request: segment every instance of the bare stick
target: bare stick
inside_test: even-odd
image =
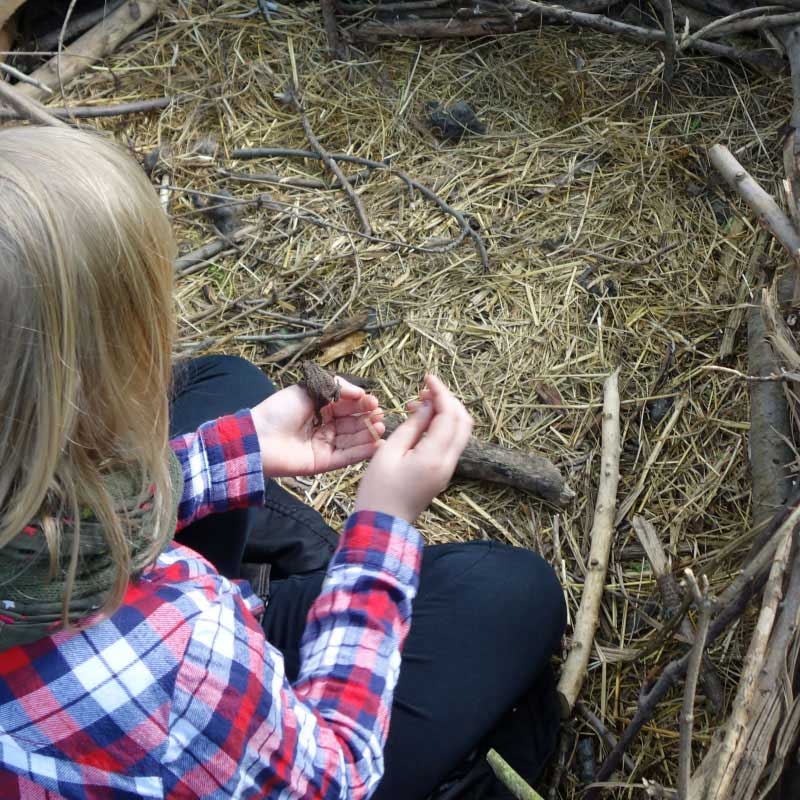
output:
[[[9,64],[5,63],[4,61],[0,61],[0,70],[19,81],[23,83],[29,83],[42,89],[48,94],[53,93],[49,88]]]
[[[459,235],[445,246],[437,250],[441,252],[455,248],[468,236],[472,239],[480,257],[484,270],[488,272],[490,268],[486,247],[479,233],[473,229],[463,213],[451,206],[431,189],[413,179],[406,173],[386,163],[347,154],[329,153],[329,157],[334,160],[352,163],[378,170],[384,170],[397,177],[407,185],[410,191],[415,190],[432,202],[445,214],[454,218],[462,228]],[[285,148],[243,148],[231,151],[231,159],[250,159],[266,157],[311,158],[322,160],[318,152]]]
[[[332,58],[345,59],[347,54],[340,37],[336,17],[335,0],[321,0],[321,10],[324,28],[326,33],[328,44],[329,53]]]
[[[66,108],[48,106],[46,110],[53,116],[60,119],[90,119],[141,113],[165,108],[174,102],[179,102],[187,96],[175,96],[108,105],[84,106],[77,106]],[[21,118],[20,114],[12,110],[0,109],[0,121],[7,121]]]
[[[575,621],[571,647],[558,682],[558,690],[563,717],[568,717],[580,692],[586,674],[598,621],[613,533],[619,475],[620,443],[620,401],[618,385],[619,370],[617,369],[604,382],[604,402],[602,428],[601,471],[592,529],[590,535],[591,545],[588,566],[579,609]]]
[[[360,198],[336,162],[322,145],[316,136],[304,111],[299,99],[292,90],[289,95],[293,104],[300,115],[301,123],[307,139],[328,169],[336,176],[341,187],[352,203],[361,224],[362,232],[368,236],[372,236],[372,229]]]
[[[126,0],[114,0],[114,2],[106,2],[100,7],[94,10],[78,16],[73,15],[63,32],[63,41],[67,41],[77,36],[91,28],[106,17]],[[56,29],[34,40],[39,51],[47,51],[58,46],[59,39],[62,38],[62,28]]]
[[[490,749],[486,757],[491,768],[497,778],[514,796],[518,800],[543,800],[540,794],[533,789],[494,749]]]
[[[256,226],[249,225],[238,229],[226,237],[222,237],[184,255],[175,260],[174,265],[176,273],[187,274],[190,269],[205,262],[214,256],[228,249],[234,248],[237,243],[245,239],[256,231]]]
[[[786,249],[796,264],[800,266],[800,238],[791,221],[772,198],[749,174],[724,145],[717,144],[712,147],[709,152],[711,162],[725,179],[731,188],[741,196],[760,221]]]
[[[686,800],[688,795],[691,766],[691,748],[693,732],[695,696],[697,683],[703,661],[704,653],[711,616],[712,605],[708,597],[708,582],[705,576],[701,576],[702,590],[691,569],[686,569],[685,574],[687,583],[699,613],[694,643],[689,659],[680,720],[680,737],[678,771],[678,797],[682,800]]]
[[[786,17],[795,18],[796,13],[785,15],[770,15],[763,13],[772,10],[782,10],[783,6],[768,6],[757,8],[748,8],[720,18],[716,18],[706,25],[683,39],[680,44],[681,51],[691,45],[693,41],[706,37],[713,32],[719,36],[742,30],[751,30],[769,26],[774,20],[776,25],[786,24]],[[738,27],[727,28],[734,23],[753,26],[744,28]]]
[[[673,9],[672,0],[661,0],[660,4],[663,20],[665,36],[665,40],[664,55],[665,59],[663,79],[666,84],[670,84],[674,76],[677,50],[674,14]]]
[[[24,96],[17,86],[13,86],[0,78],[0,100],[7,104],[24,118],[41,125],[60,127],[68,127],[65,123],[51,115],[48,111],[37,102]]]
[[[59,76],[65,84],[88,69],[99,60],[115,50],[117,46],[152,18],[161,4],[161,0],[129,0],[111,13],[62,52],[29,75],[52,90],[59,86]],[[20,90],[30,97],[40,100],[44,93],[43,90],[32,86],[25,86]]]
[[[527,491],[556,505],[564,505],[574,499],[575,493],[566,483],[558,468],[544,456],[498,445],[471,437],[458,462],[454,473],[458,476],[467,479],[485,481],[509,486]],[[395,415],[389,415],[384,418],[385,436],[389,435],[401,424],[401,418]]]

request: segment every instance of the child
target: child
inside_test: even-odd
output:
[[[437,378],[430,376],[408,420],[387,441],[375,444],[366,420],[383,433],[378,400],[343,380],[340,399],[323,409],[322,426],[315,426],[313,403],[298,385],[276,392],[257,369],[237,358],[200,359],[182,368],[170,409],[174,241],[155,194],[133,160],[101,137],[70,129],[16,128],[0,130],[0,330],[4,339],[0,370],[0,726],[0,798],[24,798],[368,798],[424,800],[516,704],[538,704],[546,724],[534,758],[538,769],[552,744],[553,717],[542,703],[547,663],[564,630],[563,598],[552,571],[532,552],[485,543],[424,548],[412,522],[447,484],[472,427],[466,410]],[[313,512],[283,497],[264,503],[276,485],[270,478],[335,469],[371,458],[358,488],[354,509],[328,566],[273,582],[267,609],[246,583],[232,580],[180,541],[192,541],[234,579],[257,513],[267,539],[271,522],[282,515],[310,528],[320,525]]]

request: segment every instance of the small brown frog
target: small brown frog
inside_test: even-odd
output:
[[[315,410],[314,421],[315,428],[322,424],[321,409],[330,403],[338,401],[340,394],[340,386],[332,374],[312,361],[304,361],[302,365],[303,373],[303,378],[299,383],[305,390],[313,401]]]

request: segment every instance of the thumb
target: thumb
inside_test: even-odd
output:
[[[405,452],[414,448],[429,426],[433,415],[433,407],[431,402],[426,401],[416,407],[413,413],[387,438],[387,444],[400,449]]]

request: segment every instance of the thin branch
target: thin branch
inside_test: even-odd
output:
[[[76,106],[68,108],[52,107],[48,106],[46,110],[53,116],[62,119],[74,118],[79,119],[99,118],[131,114],[144,113],[154,110],[165,108],[174,102],[179,102],[187,97],[185,94],[181,96],[165,97],[108,105],[86,106]],[[12,120],[21,118],[19,114],[13,111],[5,109],[0,109],[0,121]],[[43,85],[47,92],[52,91]]]
[[[494,749],[490,749],[487,754],[486,758],[492,770],[497,778],[511,793],[518,800],[543,800],[540,794],[527,784],[527,783]]]
[[[1,70],[10,76],[23,83],[27,83],[43,90],[48,94],[52,94],[52,90],[40,82],[3,61],[0,61],[0,70]]]
[[[652,716],[658,704],[669,691],[686,673],[690,657],[688,653],[669,663],[649,689],[644,689],[640,695],[638,706],[633,718],[621,735],[618,744],[608,755],[595,776],[595,781],[599,783],[608,779],[618,767],[623,754],[644,725]],[[766,576],[761,572],[749,571],[749,567],[722,593],[715,604],[716,615],[710,625],[706,643],[709,647],[734,620],[744,612],[753,596],[760,590]],[[782,541],[787,529],[794,532],[800,522],[800,501],[790,509],[784,509],[775,516],[779,521],[769,541]],[[596,800],[600,789],[596,785],[587,790],[586,800]]]
[[[664,58],[665,58],[663,78],[664,82],[668,85],[672,82],[674,75],[676,63],[676,55],[678,51],[676,41],[675,24],[672,0],[660,0],[661,9],[663,20],[665,36]]]
[[[693,732],[695,695],[704,655],[712,611],[712,605],[708,597],[708,582],[705,576],[701,576],[702,590],[691,569],[686,569],[685,574],[686,580],[699,613],[698,623],[688,665],[680,722],[680,738],[678,772],[678,797],[682,800],[688,800],[689,783],[691,770],[691,748]]]
[[[12,108],[23,118],[42,125],[58,127],[68,127],[65,123],[53,116],[42,106],[36,101],[24,96],[18,89],[5,81],[0,79],[0,99]]]

